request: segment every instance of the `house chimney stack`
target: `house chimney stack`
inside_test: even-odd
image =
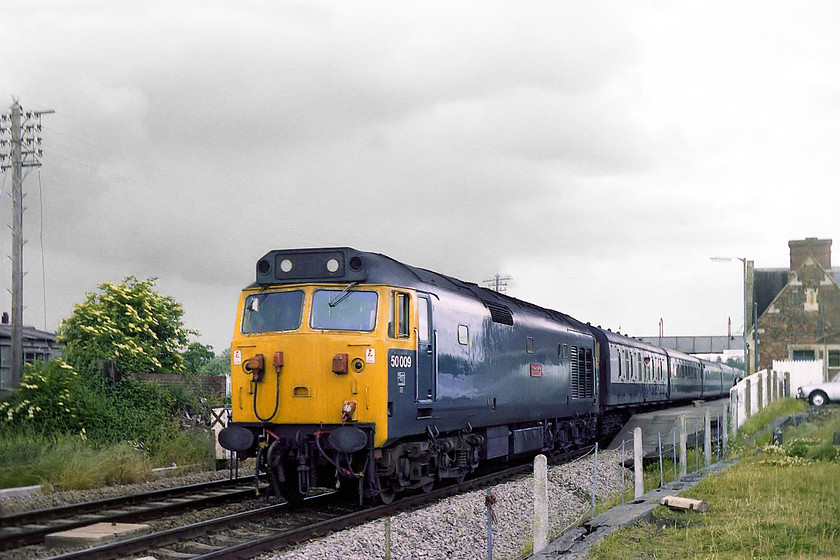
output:
[[[812,256],[817,263],[825,270],[831,270],[831,248],[832,240],[828,239],[807,238],[804,240],[793,240],[789,241],[790,255],[790,271],[798,270],[809,256]]]

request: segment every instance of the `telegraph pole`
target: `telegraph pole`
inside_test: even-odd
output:
[[[493,279],[483,281],[487,288],[493,289],[497,292],[502,292],[506,291],[507,286],[506,282],[514,279],[510,276],[503,276],[496,274]]]
[[[23,237],[23,168],[41,167],[40,159],[43,153],[40,147],[42,140],[40,136],[41,128],[41,115],[55,111],[25,112],[17,100],[14,100],[9,113],[0,115],[0,171],[5,172],[8,168],[12,168],[12,274],[11,357],[10,369],[11,375],[11,387],[17,388],[21,381],[24,357],[23,352]],[[11,141],[6,141],[3,137],[7,132],[11,132]],[[11,148],[8,155],[4,152],[7,145]]]

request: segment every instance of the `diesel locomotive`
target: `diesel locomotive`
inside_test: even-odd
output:
[[[438,480],[462,479],[483,462],[539,453],[553,454],[589,444],[601,435],[617,430],[633,411],[676,402],[727,395],[735,376],[734,370],[586,324],[558,311],[543,308],[445,275],[410,266],[383,255],[346,248],[273,250],[257,261],[255,282],[242,291],[231,349],[232,422],[219,434],[219,444],[243,457],[256,456],[258,472],[266,472],[274,490],[290,501],[300,500],[315,486],[338,487],[359,497],[391,502],[398,493],[411,489],[430,490]]]

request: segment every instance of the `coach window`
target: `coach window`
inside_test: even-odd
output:
[[[625,374],[628,380],[633,381],[633,376],[631,366],[631,362],[629,357],[629,353],[625,348],[624,353],[625,370]]]
[[[616,362],[618,367],[618,373],[617,371],[618,380],[622,380],[623,378],[621,352],[620,350],[616,350],[616,351],[618,355]]]

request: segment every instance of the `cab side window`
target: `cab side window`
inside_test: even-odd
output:
[[[425,298],[418,298],[418,338],[419,342],[426,342],[430,340],[429,325],[429,300]]]
[[[400,292],[393,292],[391,300],[391,315],[389,323],[389,337],[394,338],[408,338],[410,335],[410,313],[409,309],[410,303],[410,298],[408,294]]]

